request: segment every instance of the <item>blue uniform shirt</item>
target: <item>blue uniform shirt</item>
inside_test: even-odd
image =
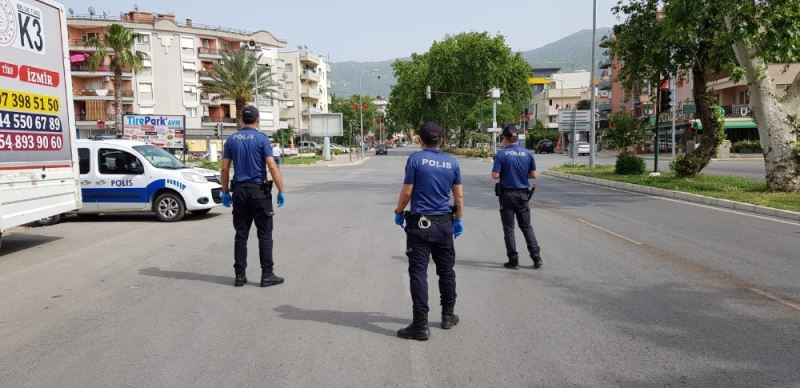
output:
[[[229,137],[224,146],[223,159],[232,159],[234,166],[234,172],[233,181],[240,183],[260,183],[266,181],[267,175],[266,158],[272,156],[272,149],[268,136],[253,128],[245,127]]]
[[[408,158],[406,166],[404,184],[414,184],[411,200],[411,213],[419,215],[442,215],[451,213],[450,204],[450,194],[453,185],[458,185],[462,184],[459,165],[454,158],[437,149],[427,149],[413,154]]]
[[[518,144],[514,144],[505,147],[497,153],[494,159],[493,172],[500,173],[500,184],[503,189],[529,189],[529,184],[528,178],[530,172],[536,170],[535,159],[528,150]]]

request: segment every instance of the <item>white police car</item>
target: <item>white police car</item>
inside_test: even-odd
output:
[[[160,221],[177,221],[182,219],[187,211],[196,214],[204,214],[221,203],[221,187],[219,183],[219,176],[215,171],[195,169],[185,165],[164,149],[138,141],[117,139],[97,140],[86,140],[80,139],[77,144],[80,166],[80,181],[84,207],[74,213],[81,214],[92,214],[122,212],[154,212]]]

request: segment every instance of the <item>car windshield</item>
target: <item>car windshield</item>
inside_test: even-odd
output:
[[[132,147],[148,160],[151,164],[157,168],[170,169],[180,169],[189,168],[168,152],[161,148],[150,145],[142,145]]]

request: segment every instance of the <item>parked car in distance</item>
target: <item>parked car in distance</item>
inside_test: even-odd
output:
[[[301,141],[297,143],[300,150],[300,152],[313,152],[317,150],[322,149],[321,145],[315,142],[311,141]]]
[[[340,150],[338,151],[342,154],[345,154],[349,153],[349,149],[346,147],[333,143],[331,143],[330,146],[333,151],[333,149]]]
[[[588,142],[579,141],[574,144],[577,148],[577,153],[579,156],[583,155],[587,155],[591,152],[590,145]]]
[[[388,150],[386,145],[384,144],[378,144],[375,148],[375,155],[388,155]]]
[[[554,144],[552,140],[548,139],[541,139],[537,144],[535,150],[536,153],[553,153],[554,151]]]

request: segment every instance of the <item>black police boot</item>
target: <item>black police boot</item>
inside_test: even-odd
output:
[[[542,267],[543,265],[543,261],[540,255],[538,253],[532,257],[533,261],[533,267],[534,269],[538,269]]]
[[[413,322],[406,328],[398,330],[397,335],[398,337],[406,339],[411,339],[423,341],[428,340],[430,336],[430,334],[427,317],[427,313],[417,311],[413,311]]]
[[[509,261],[503,264],[504,267],[510,269],[517,269],[518,267],[518,259],[516,258],[509,258]]]
[[[235,287],[240,287],[244,286],[247,282],[246,276],[244,272],[240,273],[236,273],[235,276]]]
[[[442,317],[441,328],[447,330],[458,324],[460,320],[458,315],[454,315],[454,305],[448,306],[442,306]]]
[[[262,276],[260,284],[260,287],[267,287],[276,285],[284,283],[284,278],[279,277],[270,272],[262,272]]]

